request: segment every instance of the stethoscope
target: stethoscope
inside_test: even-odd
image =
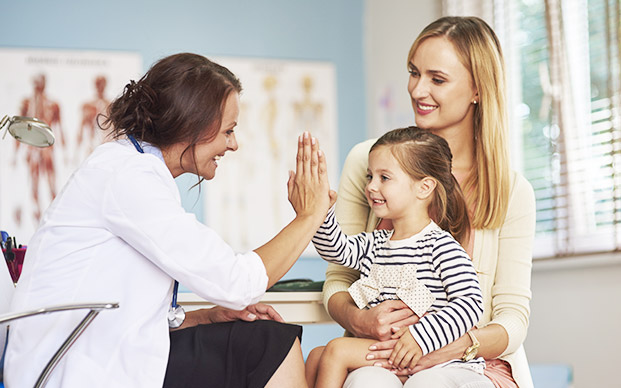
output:
[[[185,317],[185,312],[182,306],[177,304],[177,298],[179,283],[176,279],[174,283],[172,302],[167,314],[169,327],[172,328],[179,328],[184,321]],[[138,152],[143,153],[145,152],[133,135],[127,135],[128,138],[132,143]]]

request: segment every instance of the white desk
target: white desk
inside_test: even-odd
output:
[[[260,302],[273,306],[286,322],[291,323],[305,324],[314,323],[334,323],[325,310],[322,300],[322,292],[267,292]],[[178,295],[178,303],[184,306],[187,311],[213,307],[213,305],[195,294],[187,292],[180,292]]]

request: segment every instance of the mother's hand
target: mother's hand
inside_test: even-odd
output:
[[[409,375],[445,362],[461,357],[463,352],[461,342],[467,335],[439,349],[425,355],[419,359],[415,367],[411,369],[394,370],[394,366],[388,363],[389,358],[397,341],[393,339],[378,342],[371,345],[366,359],[372,360],[376,360],[374,366],[381,366],[387,369],[393,370],[397,375]]]
[[[336,192],[330,189],[327,173],[327,168],[325,156],[319,148],[318,141],[305,131],[298,141],[298,147],[296,159],[296,172],[290,171],[288,183],[288,198],[298,216],[315,215],[320,213],[325,215],[330,207],[336,202]]]
[[[376,306],[369,309],[361,310],[355,310],[356,317],[350,320],[353,333],[356,337],[370,338],[380,340],[388,340],[394,332],[402,327],[414,324],[419,320],[418,316],[401,300],[389,300],[383,302]]]
[[[367,355],[367,360],[375,360],[374,366],[380,366],[390,370],[399,375],[410,375],[418,372],[422,370],[427,369],[439,364],[456,358],[452,357],[445,357],[445,355],[441,348],[420,358],[414,368],[399,369],[395,369],[393,365],[388,362],[390,356],[397,341],[397,340],[386,340],[371,345],[369,353]]]
[[[419,368],[420,362],[424,357],[420,359],[416,365],[415,369],[406,368],[400,369],[396,368],[393,364],[389,363],[389,358],[393,351],[399,339],[390,339],[388,340],[382,341],[372,344],[369,348],[369,353],[367,353],[366,359],[375,361],[373,365],[382,367],[389,370],[399,376],[406,376],[414,373],[414,370]]]

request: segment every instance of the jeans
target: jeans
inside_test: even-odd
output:
[[[493,383],[485,376],[469,369],[458,367],[453,367],[433,368],[424,370],[413,375],[403,384],[401,382],[398,377],[391,372],[381,367],[368,366],[357,369],[349,374],[342,388],[494,388]]]

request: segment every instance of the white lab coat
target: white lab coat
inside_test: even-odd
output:
[[[39,228],[29,244],[22,274],[12,302],[13,311],[67,303],[92,302],[119,302],[120,309],[102,312],[77,341],[51,376],[48,387],[162,387],[167,364],[169,347],[167,312],[171,302],[173,279],[215,304],[238,309],[259,301],[267,286],[267,275],[261,259],[253,252],[237,254],[212,230],[199,222],[182,208],[178,189],[169,170],[156,155],[139,153],[129,141],[122,140],[101,145],[72,176],[43,217]],[[27,319],[12,324],[5,364],[5,380],[8,388],[31,387],[46,363],[78,321],[84,316],[85,312],[64,312]]]

